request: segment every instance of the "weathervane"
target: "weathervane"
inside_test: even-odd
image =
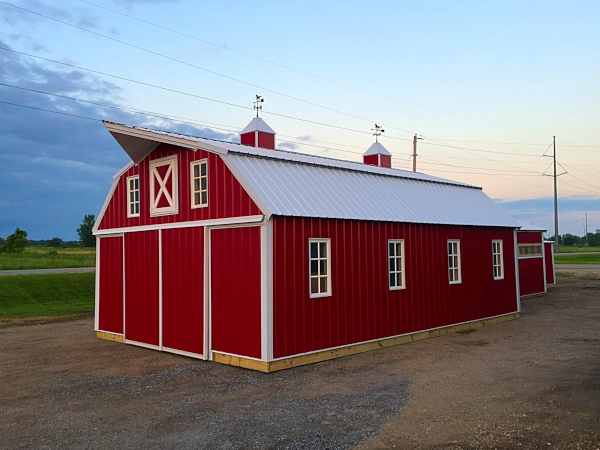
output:
[[[257,95],[256,96],[256,100],[254,103],[254,108],[256,111],[256,117],[259,117],[259,110],[262,110],[262,104],[264,101],[264,100],[261,96]]]
[[[378,138],[385,130],[381,128],[382,127],[376,124],[373,126],[376,127],[371,130],[374,131],[373,135],[375,136],[376,140],[376,142],[378,142]]]

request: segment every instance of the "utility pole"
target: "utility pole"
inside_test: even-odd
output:
[[[589,245],[588,240],[588,229],[587,212],[585,215],[585,219],[581,219],[584,220],[585,220],[585,240],[586,252]]]
[[[553,136],[553,163],[554,171],[553,175],[554,179],[554,208],[555,230],[555,252],[558,253],[559,251],[559,241],[558,218],[557,193],[557,183],[556,160],[556,149],[555,136]]]
[[[424,139],[422,137],[418,137],[415,133],[413,140],[413,152],[412,156],[413,162],[413,172],[416,172],[417,154],[417,140],[422,139],[420,140]]]

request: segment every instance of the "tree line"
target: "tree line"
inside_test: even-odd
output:
[[[559,244],[566,246],[586,246],[586,236],[579,236],[568,233],[559,236]],[[587,245],[597,247],[595,246],[600,246],[600,228],[594,233],[588,231],[587,240]],[[554,236],[549,236],[548,239],[550,240],[554,240]]]
[[[90,247],[94,247],[96,242],[92,232],[95,221],[95,215],[90,214],[85,216],[81,224],[77,229],[79,241],[64,241],[60,238],[56,237],[49,240],[29,240],[27,236],[27,232],[17,227],[14,233],[10,235],[5,239],[0,236],[0,253],[18,253],[24,251],[27,246],[34,245],[41,245],[51,247],[70,247],[75,246]]]

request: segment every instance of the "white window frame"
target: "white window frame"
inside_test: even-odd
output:
[[[127,188],[127,218],[131,218],[140,217],[141,207],[141,198],[140,191],[141,193],[140,179],[139,175],[134,175],[126,178]],[[137,180],[137,190],[132,191],[131,186],[131,181],[135,181],[133,180]],[[131,193],[137,191],[137,201],[131,201]],[[137,213],[131,213],[131,206],[137,204]]]
[[[310,298],[317,298],[328,297],[332,295],[332,284],[331,261],[331,240],[328,238],[309,238],[308,243],[308,285]],[[324,276],[320,274],[315,277],[312,276],[311,269],[311,262],[315,260],[319,261],[325,259],[326,259],[327,269],[327,274],[323,275],[327,278],[327,292],[312,293],[311,288],[311,281],[314,277],[319,279],[318,285],[320,289],[320,280]],[[321,243],[325,243],[327,255],[326,258],[320,258],[320,252],[317,258],[312,258],[311,251],[311,243],[317,243],[319,249]],[[320,268],[318,268],[318,273],[320,273]],[[321,266],[318,262],[317,266]]]
[[[388,287],[390,291],[395,290],[401,290],[406,289],[405,278],[405,260],[404,239],[389,239],[387,244],[388,256]],[[400,285],[396,286],[392,286],[391,283],[390,276],[393,274],[400,274]],[[400,255],[390,255],[390,245],[393,244],[395,249],[397,249],[397,244],[400,244]],[[395,269],[393,272],[391,266],[392,260],[395,260]],[[401,262],[398,266],[398,259]]]
[[[543,258],[544,253],[543,252],[543,245],[545,244],[533,243],[527,243],[523,244],[519,244],[517,245],[518,249],[518,259],[541,258]],[[538,253],[521,253],[521,249],[525,248],[527,247],[531,249],[531,247],[540,247],[540,252]]]
[[[150,216],[152,217],[178,214],[179,210],[178,189],[178,172],[177,155],[174,155],[150,161],[149,173],[150,171]],[[155,179],[158,174],[157,167],[166,165],[169,164],[171,170],[170,177],[172,185],[172,202],[171,206],[159,208],[155,206],[156,202],[155,189]],[[161,189],[159,193],[163,190]]]
[[[503,258],[504,254],[503,249],[503,240],[492,240],[492,256],[493,270],[494,280],[504,280],[504,263]],[[498,277],[496,274],[496,268],[498,268],[500,274]]]
[[[203,208],[208,207],[208,159],[205,159],[194,161],[190,164],[190,177],[191,209]],[[195,189],[194,182],[196,178],[200,180],[200,190],[196,191]],[[197,192],[200,196],[200,201],[201,203],[197,204],[195,202],[195,195]],[[198,166],[199,168],[199,177],[195,177],[194,172],[194,168]],[[206,178],[206,189],[203,190],[201,186],[202,180],[204,178]],[[202,176],[201,171],[202,165],[205,165],[206,169],[206,175]],[[202,194],[204,192],[206,192],[206,203],[202,203]]]
[[[448,273],[448,278],[449,284],[462,284],[461,256],[460,239],[448,239],[447,241],[448,261],[447,259],[448,264],[447,266],[448,270],[447,275]],[[454,270],[457,269],[458,279],[452,280],[450,278],[450,270]],[[451,255],[452,257],[457,256],[457,268],[450,264],[450,259]],[[456,244],[457,254],[451,253],[449,248],[450,244]]]

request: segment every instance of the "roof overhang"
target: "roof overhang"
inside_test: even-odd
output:
[[[143,160],[162,143],[169,144],[194,151],[200,149],[223,155],[227,155],[227,150],[219,147],[178,136],[174,136],[167,133],[163,134],[151,131],[144,130],[110,122],[103,121],[104,125],[111,134],[136,165]]]

